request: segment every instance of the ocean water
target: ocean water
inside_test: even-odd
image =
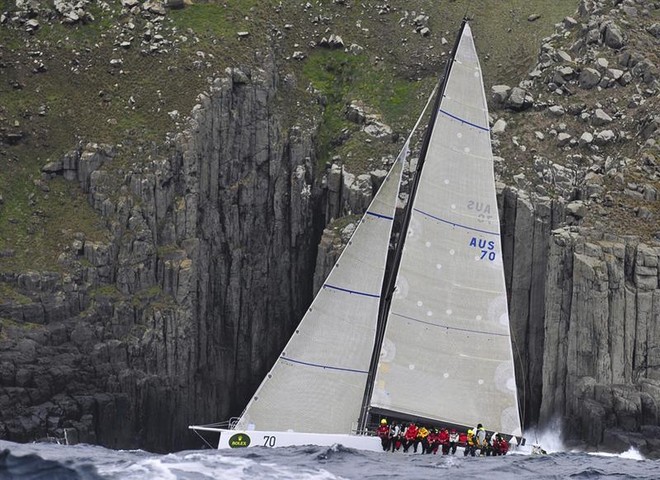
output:
[[[554,451],[543,457],[516,453],[501,457],[475,457],[365,452],[335,446],[330,448],[312,446],[269,449],[263,447],[222,451],[210,450],[185,451],[163,455],[149,453],[139,450],[123,451],[88,445],[67,446],[52,444],[22,444],[0,441],[0,480],[19,479],[58,480],[83,479],[89,480],[110,479],[124,480],[215,479],[316,479],[323,480],[346,479],[423,479],[430,478],[549,479],[660,479],[660,461],[644,459],[639,453],[633,450],[620,455],[577,452]],[[553,448],[549,442],[543,448]]]

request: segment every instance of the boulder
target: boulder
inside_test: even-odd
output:
[[[355,101],[351,102],[346,108],[346,112],[345,113],[346,119],[350,121],[359,125],[365,124],[367,120],[368,116],[370,112],[367,112],[367,109],[361,101]]]
[[[615,81],[619,81],[623,75],[624,74],[623,70],[613,68],[609,68],[607,71],[608,76],[614,80]]]
[[[393,132],[391,127],[379,121],[375,120],[371,120],[364,126],[363,131],[373,137],[380,138],[391,137]]]
[[[591,119],[592,125],[597,126],[602,126],[608,124],[612,122],[612,118],[600,108],[597,108],[594,113]]]
[[[567,145],[568,145],[572,138],[573,137],[569,134],[564,132],[562,132],[558,134],[557,139],[557,146],[559,147],[563,147]]]
[[[494,85],[491,89],[493,99],[496,103],[503,104],[507,99],[512,88],[507,85]]]
[[[585,89],[589,89],[593,88],[598,85],[601,79],[601,75],[597,70],[590,68],[584,68],[580,73],[578,81],[580,87]]]
[[[560,49],[555,52],[555,56],[558,61],[563,62],[572,62],[572,57],[565,51]]]
[[[590,145],[593,141],[593,135],[589,132],[585,132],[580,136],[579,141],[579,145],[582,146],[586,146]]]
[[[580,219],[586,216],[588,210],[586,205],[582,200],[578,200],[570,203],[566,205],[566,213],[575,217],[576,218]]]
[[[596,135],[594,142],[597,145],[602,146],[613,141],[617,137],[612,130],[603,130]]]
[[[507,123],[505,120],[500,118],[495,123],[491,129],[491,133],[496,134],[502,133],[505,131]]]
[[[613,49],[621,49],[625,44],[625,37],[620,27],[612,22],[605,25],[603,36],[603,40],[604,44]]]
[[[648,27],[647,27],[646,31],[654,37],[656,38],[660,38],[660,24],[658,23],[653,23],[653,24]]]
[[[514,87],[512,90],[505,103],[506,106],[514,110],[523,110],[530,107],[533,103],[533,98],[525,89],[518,87]]]
[[[63,165],[61,161],[53,161],[55,162],[50,162],[43,166],[41,170],[45,173],[52,174],[56,174],[62,171],[63,167]]]
[[[548,112],[553,116],[559,117],[564,115],[565,111],[562,105],[554,105],[550,107],[549,106]]]

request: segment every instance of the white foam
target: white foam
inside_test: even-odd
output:
[[[644,460],[646,459],[638,450],[633,447],[630,447],[627,451],[620,454],[619,456],[622,458],[637,460]]]
[[[593,456],[608,457],[616,457],[625,459],[636,460],[643,460],[647,459],[634,447],[631,447],[626,451],[621,453],[599,452],[587,452],[588,454]]]
[[[526,446],[531,451],[532,445],[537,444],[548,453],[563,452],[567,450],[562,440],[561,423],[559,419],[554,419],[546,429],[538,431],[532,429],[524,432],[524,436],[526,439]]]
[[[531,449],[534,444],[537,444],[548,453],[563,452],[567,451],[561,439],[561,424],[559,420],[555,419],[549,428],[539,432],[532,430],[525,431],[526,446],[519,449],[519,453],[531,453]],[[635,447],[631,447],[625,452],[620,453],[598,452],[586,452],[575,449],[569,450],[573,453],[588,453],[589,455],[605,457],[616,457],[625,459],[640,460],[645,460],[645,458]]]

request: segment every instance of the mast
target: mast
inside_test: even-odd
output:
[[[434,103],[426,130],[409,198],[405,209],[400,232],[390,268],[383,283],[376,333],[367,381],[358,423],[358,431],[364,431],[367,425],[370,411],[370,402],[373,392],[373,387],[386,325],[386,321],[396,284],[397,274],[401,260],[405,240],[413,210],[413,203],[428,150],[433,126],[436,121],[439,108],[446,86],[446,80],[449,76],[463,31],[469,18],[464,17],[453,47],[451,55],[438,82],[439,90]]]

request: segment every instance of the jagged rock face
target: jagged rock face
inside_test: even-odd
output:
[[[311,267],[314,249],[312,206],[310,198],[312,143],[298,128],[292,129],[286,142],[270,113],[275,88],[270,78],[257,79],[252,74],[255,84],[242,86],[228,80],[219,82],[213,95],[202,99],[202,107],[196,114],[197,130],[185,143],[183,161],[193,169],[194,183],[189,195],[192,208],[186,210],[186,216],[193,215],[197,219],[185,233],[177,231],[178,241],[192,239],[199,244],[193,259],[197,272],[197,288],[187,290],[197,295],[195,316],[200,328],[193,340],[200,345],[195,375],[205,378],[197,387],[202,388],[207,382],[216,387],[206,397],[226,402],[213,410],[199,409],[195,421],[200,421],[201,413],[215,415],[216,419],[239,413],[245,402],[253,392],[298,321],[311,294]]]
[[[647,245],[632,236],[623,238],[580,227],[561,227],[570,219],[570,205],[505,187],[498,197],[502,227],[502,240],[514,347],[521,406],[527,425],[553,425],[559,419],[567,438],[582,440],[588,444],[622,451],[633,445],[648,455],[658,456],[660,452],[654,441],[660,413],[660,349],[658,269],[660,262],[660,247]]]
[[[32,331],[5,326],[0,332],[1,437],[22,442],[52,435],[119,448],[136,447],[164,451],[198,445],[187,431],[188,424],[218,421],[239,414],[295,326],[311,296],[314,252],[312,178],[313,138],[297,126],[284,133],[274,112],[276,77],[271,67],[268,71],[229,71],[226,79],[216,80],[208,94],[200,95],[189,129],[176,140],[173,154],[112,173],[113,149],[90,145],[76,149],[59,162],[46,164],[44,176],[62,175],[80,183],[91,203],[108,222],[113,237],[107,242],[92,242],[80,237],[61,260],[74,273],[70,275],[28,273],[0,279],[24,295],[21,300],[0,304],[0,317],[36,325]]]
[[[634,238],[621,238],[573,228],[555,230],[550,242],[546,296],[546,347],[544,355],[543,396],[540,413],[542,422],[557,416],[566,418],[571,433],[580,435],[591,444],[606,443],[616,430],[639,433],[645,428],[657,426],[660,403],[660,331],[658,325],[660,294],[658,287],[658,267],[660,247],[647,245]],[[637,438],[636,444],[647,451],[658,447]]]
[[[498,196],[498,200],[502,230],[502,248],[512,330],[512,337],[521,411],[526,425],[535,424],[538,420],[538,409],[543,393],[544,310],[546,302],[545,293],[548,240],[551,231],[564,223],[566,218],[564,203],[550,198],[526,193],[510,187],[505,187]]]

